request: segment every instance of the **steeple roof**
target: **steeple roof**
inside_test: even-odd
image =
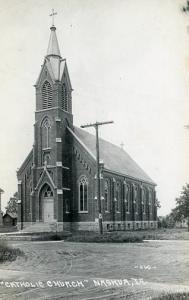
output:
[[[49,29],[51,29],[51,33],[48,46],[47,52],[47,56],[59,56],[61,59],[61,55],[60,52],[57,38],[56,33],[56,27],[54,25]]]
[[[62,59],[60,52],[57,38],[56,33],[56,28],[53,24],[50,29],[51,29],[51,31],[47,52],[39,76],[35,84],[35,86],[39,86],[38,85],[41,81],[41,76],[45,68],[47,69],[53,82],[57,81],[61,81],[63,77],[63,73],[67,78],[68,84],[69,84],[69,88],[72,89],[72,88],[68,71],[66,61],[66,59]]]

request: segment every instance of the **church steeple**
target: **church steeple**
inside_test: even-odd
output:
[[[50,29],[51,29],[51,33],[48,46],[47,53],[47,57],[50,56],[57,56],[61,58],[61,56],[60,52],[57,38],[56,33],[56,28],[53,24]]]
[[[56,14],[53,9],[51,14],[52,20],[52,24],[50,28],[51,32],[47,52],[40,73],[35,85],[36,89],[36,111],[40,111],[48,109],[57,108],[67,113],[72,114],[72,88],[68,71],[66,61],[66,59],[62,59],[60,51],[56,34],[56,28],[54,24],[54,17],[57,13]]]

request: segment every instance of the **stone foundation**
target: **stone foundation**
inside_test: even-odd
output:
[[[126,222],[121,221],[109,222],[105,221],[107,222],[103,222],[103,230],[104,232],[111,231],[126,231],[143,230],[156,229],[157,227],[157,221],[124,221]],[[91,231],[98,232],[99,230],[99,224],[97,220],[93,222],[55,222],[52,224],[48,225],[52,228],[52,232],[75,231]],[[38,224],[40,227],[40,223],[25,222],[23,225],[23,229],[32,228],[32,224],[36,227]],[[18,230],[21,230],[21,223],[18,223],[17,226]],[[46,223],[41,223],[42,224],[44,225]]]
[[[156,229],[157,227],[157,221],[134,221],[122,222],[117,221],[115,222],[103,222],[103,230],[104,232],[109,231],[126,231],[143,230]],[[94,221],[96,222],[64,222],[64,230],[75,231],[93,231],[98,232],[99,230],[99,226],[98,221]]]

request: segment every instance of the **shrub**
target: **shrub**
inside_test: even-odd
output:
[[[184,292],[182,293],[173,293],[175,294],[169,293],[152,299],[155,300],[189,300],[189,293]]]
[[[9,247],[5,241],[0,241],[0,263],[2,263],[6,261],[12,261],[16,260],[17,256],[22,256],[23,254],[23,252],[18,248],[11,248],[10,245]]]
[[[104,243],[108,242],[115,243],[125,243],[142,242],[143,240],[141,234],[139,234],[132,232],[113,232],[105,233],[102,235],[98,234],[100,233],[92,232],[88,232],[85,231],[81,232],[73,233],[73,235],[72,236],[67,238],[66,240],[68,241],[77,242],[89,242]]]

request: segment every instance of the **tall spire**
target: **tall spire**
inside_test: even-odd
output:
[[[54,25],[54,16],[58,13],[54,12],[54,9],[52,9],[52,14],[49,15],[52,17],[52,26],[50,27],[51,31],[51,33],[48,46],[47,52],[47,56],[57,56],[61,57],[61,56],[60,52],[57,38],[56,33],[56,27]]]

